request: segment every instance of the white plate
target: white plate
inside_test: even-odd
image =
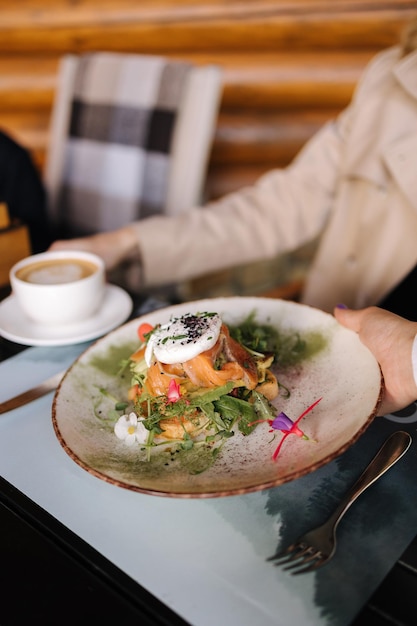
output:
[[[106,290],[103,302],[99,311],[93,316],[79,323],[55,326],[40,325],[27,318],[18,305],[16,299],[13,294],[0,303],[0,334],[5,338],[20,344],[32,346],[55,346],[66,345],[84,342],[104,335],[124,322],[130,315],[133,305],[131,298],[124,290],[117,286],[108,284]]]
[[[232,297],[203,300],[161,309],[129,322],[89,347],[68,370],[53,400],[53,425],[60,443],[72,459],[91,474],[121,487],[153,495],[196,498],[235,495],[272,487],[307,474],[338,456],[357,440],[376,415],[381,398],[382,378],[377,362],[355,333],[340,326],[332,316],[310,307],[286,301],[263,298]],[[310,442],[291,435],[286,438],[276,461],[271,458],[283,434],[275,430],[275,439],[267,423],[260,425],[246,438],[238,432],[226,442],[212,467],[194,476],[182,465],[183,459],[162,447],[153,452],[150,463],[142,458],[139,448],[129,448],[113,434],[113,425],[105,422],[105,417],[114,406],[114,400],[100,394],[100,388],[107,389],[116,399],[125,399],[130,377],[124,383],[116,376],[121,360],[129,356],[138,346],[137,329],[140,322],[165,323],[174,315],[199,311],[219,312],[226,323],[236,324],[255,310],[257,321],[275,325],[286,338],[297,336],[307,343],[307,351],[310,355],[295,366],[278,371],[278,380],[290,390],[289,399],[280,394],[274,403],[278,412],[283,411],[294,420],[317,399],[322,398],[318,405],[300,422],[300,426],[310,438]]]

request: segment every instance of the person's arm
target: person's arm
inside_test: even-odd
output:
[[[336,123],[329,123],[308,142],[294,162],[285,169],[276,169],[262,176],[256,184],[228,195],[203,207],[192,208],[176,217],[157,216],[137,221],[120,230],[81,239],[60,241],[53,245],[52,249],[82,248],[95,252],[104,258],[109,269],[129,255],[134,247],[141,258],[144,282],[148,287],[185,280],[207,273],[250,262],[270,258],[294,249],[315,238],[321,231],[332,208],[344,140],[339,120],[347,118],[345,112]],[[133,245],[133,233],[137,244]]]
[[[158,217],[136,223],[139,246],[142,252],[143,276],[146,284],[153,285],[190,279],[201,274],[274,257],[293,250],[316,238],[324,229],[331,213],[336,207],[335,198],[345,166],[345,149],[352,139],[351,134],[356,118],[374,95],[375,73],[379,77],[386,72],[386,65],[400,54],[395,47],[375,56],[364,71],[350,104],[334,121],[327,124],[309,140],[291,164],[284,169],[273,170],[261,177],[255,185],[231,194],[203,209],[192,209],[177,218],[169,219]]]
[[[127,261],[130,259],[140,260],[140,253],[135,226],[130,225],[114,231],[101,233],[87,237],[56,241],[50,246],[49,250],[79,250],[94,253],[103,258],[107,270],[113,269],[122,262]]]
[[[369,307],[359,310],[352,310],[339,306],[334,309],[334,315],[339,322],[357,333],[362,343],[368,347],[379,363],[384,377],[385,385],[385,395],[379,411],[379,416],[404,408],[417,399],[417,323],[405,319],[392,313],[377,307]]]
[[[284,169],[275,169],[261,177],[255,185],[230,194],[202,208],[192,208],[176,217],[156,216],[134,222],[129,228],[129,234],[136,233],[137,247],[142,263],[142,277],[146,286],[153,286],[186,280],[208,273],[247,263],[268,259],[293,250],[316,238],[324,229],[330,213],[335,207],[334,200],[342,170],[345,147],[349,140],[353,120],[373,91],[373,69],[376,64],[380,72],[385,71],[386,55],[398,54],[397,50],[389,50],[372,60],[364,72],[351,103],[334,122],[327,124],[307,142],[291,165]],[[102,253],[109,262],[124,259],[125,247],[123,240],[118,252],[112,242],[127,233],[122,229],[121,233],[116,231],[114,240],[110,234],[98,235],[87,244],[99,251],[109,245],[113,250]]]
[[[255,185],[241,189],[201,208],[193,208],[174,218],[155,217],[135,223],[142,256],[144,279],[149,286],[169,282],[186,280],[207,273],[222,270],[226,268],[267,259],[293,250],[312,240],[320,234],[333,207],[334,196],[337,185],[342,148],[342,141],[336,124],[328,124],[311,139],[294,162],[286,168],[273,170],[261,177]]]

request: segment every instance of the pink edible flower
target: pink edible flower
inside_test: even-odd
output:
[[[279,430],[284,433],[284,434],[272,457],[275,461],[277,457],[284,441],[288,435],[293,434],[304,439],[309,439],[307,435],[298,427],[298,424],[303,417],[309,412],[320,402],[322,398],[320,398],[311,405],[293,422],[284,412],[279,413],[273,420],[259,420],[248,425],[250,426],[256,423],[267,421],[271,427],[271,432],[274,430]]]
[[[170,384],[169,382],[168,394],[167,392],[168,401],[173,403],[177,402],[180,398],[181,396],[179,383],[174,379],[171,379]]]
[[[309,438],[299,429],[298,424],[302,418],[316,406],[320,402],[322,398],[319,398],[302,413],[294,422],[283,413],[279,414],[275,419],[269,422],[272,428],[280,430],[285,433],[272,456],[272,460],[276,460],[284,441],[289,434],[295,434],[300,437],[307,439]],[[286,426],[283,428],[282,426]]]
[[[303,438],[308,439],[308,438],[292,420],[282,411],[274,420],[270,420],[269,422],[271,429],[276,430],[280,430],[283,432],[289,432]]]

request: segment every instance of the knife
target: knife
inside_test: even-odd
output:
[[[22,393],[3,402],[0,402],[0,414],[7,412],[24,405],[40,397],[57,388],[65,373],[66,370],[58,373],[47,379],[38,385]]]

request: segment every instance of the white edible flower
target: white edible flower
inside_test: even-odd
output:
[[[143,423],[143,418],[139,418],[133,411],[131,413],[122,415],[114,426],[114,431],[117,437],[125,442],[127,446],[132,446],[136,442],[141,443],[145,443],[149,434]]]

